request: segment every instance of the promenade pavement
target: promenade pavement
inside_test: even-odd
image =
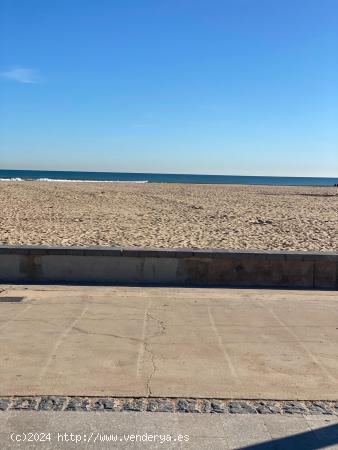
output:
[[[12,406],[6,411],[0,411],[0,449],[26,449],[24,450],[138,448],[249,449],[253,450],[338,448],[338,389],[338,294],[333,291],[310,291],[191,288],[0,285],[0,409],[8,401]],[[286,407],[276,414],[238,414],[193,414],[157,412],[29,411],[16,410],[33,404],[19,398],[27,397],[40,399],[50,395],[89,398],[92,403],[94,397],[159,397],[191,399],[276,400],[326,400],[322,406],[314,404],[303,415],[296,402],[290,408],[297,413],[288,415]],[[21,440],[30,432],[34,434],[33,441]],[[77,442],[69,441],[71,432],[78,435]],[[49,433],[50,440],[41,441],[41,436]],[[118,441],[104,440],[113,434]],[[330,413],[322,412],[326,406],[332,409]],[[170,441],[164,441],[162,436],[170,436]]]
[[[1,285],[0,301],[0,396],[55,395],[82,396],[134,396],[257,399],[337,400],[338,386],[338,296],[336,291],[300,291],[278,290],[170,288],[147,287],[41,286],[9,286]]]

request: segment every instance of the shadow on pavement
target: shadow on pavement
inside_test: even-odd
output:
[[[324,427],[302,433],[289,436],[258,444],[242,447],[241,450],[312,450],[325,448],[337,444],[337,450],[338,448],[338,424],[328,426]]]

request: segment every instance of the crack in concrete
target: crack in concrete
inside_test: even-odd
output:
[[[164,322],[159,319],[155,317],[151,314],[148,311],[147,316],[148,317],[150,317],[153,321],[157,322],[157,323],[159,327],[159,331],[154,334],[148,337],[151,338],[159,336],[163,336],[165,333],[166,327],[164,323]]]
[[[166,328],[163,321],[160,320],[148,312],[147,311],[146,316],[146,317],[151,319],[156,322],[159,328],[158,331],[153,334],[145,339],[144,346],[146,352],[150,355],[152,366],[152,370],[147,379],[146,384],[148,395],[150,397],[152,396],[151,383],[152,380],[154,375],[157,370],[157,367],[155,361],[155,357],[154,353],[150,348],[151,343],[148,340],[155,337],[159,336],[163,336],[165,333]]]
[[[91,332],[78,327],[73,327],[72,329],[84,334],[89,335],[94,335],[103,336],[112,337],[120,339],[132,340],[133,341],[139,342],[143,341],[141,339],[128,336],[123,336],[109,333],[105,333]]]
[[[146,387],[148,395],[148,397],[152,397],[151,382],[153,377],[157,369],[155,362],[155,357],[153,353],[150,349],[149,347],[149,343],[145,341],[144,346],[146,352],[150,355],[152,366],[152,370],[148,377],[146,381]]]

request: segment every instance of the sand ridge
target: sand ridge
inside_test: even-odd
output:
[[[85,246],[91,245],[120,246],[218,248],[241,249],[264,249],[338,251],[338,189],[334,187],[303,187],[218,185],[99,183],[73,183],[33,181],[19,182],[0,182],[0,244],[68,245]]]

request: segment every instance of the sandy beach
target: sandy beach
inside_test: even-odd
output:
[[[294,187],[218,185],[156,184],[42,182],[35,181],[19,182],[0,182],[0,244],[18,244],[91,246],[96,245],[109,246],[180,247],[245,249],[273,249],[296,250],[338,251],[338,189],[334,187]]]

